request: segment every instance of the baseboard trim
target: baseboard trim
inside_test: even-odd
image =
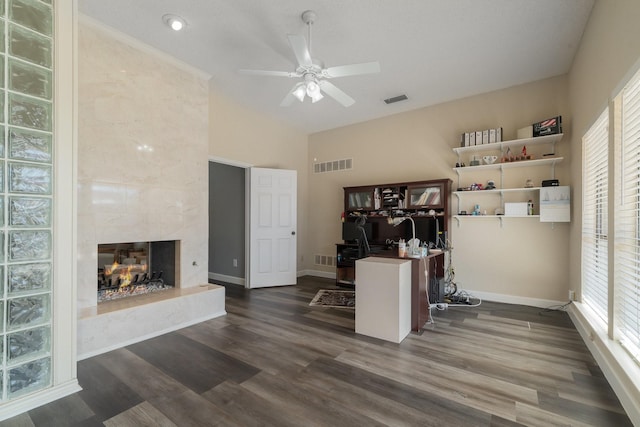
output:
[[[298,272],[298,277],[305,276],[305,275],[324,278],[333,279],[335,280],[336,276],[335,272],[328,272],[324,271],[314,270],[306,269],[308,270],[302,270]]]
[[[542,308],[546,308],[554,306],[558,306],[566,303],[566,302],[536,298],[524,297],[512,295],[501,294],[478,291],[470,289],[464,289],[464,291],[473,296],[488,301],[512,304],[532,306]]]
[[[598,364],[621,403],[633,425],[640,426],[640,368],[620,345],[609,338],[604,327],[597,328],[597,321],[589,320],[594,318],[595,314],[591,313],[589,308],[577,301],[568,308],[569,315],[580,335]]]
[[[54,401],[78,392],[82,390],[76,378],[45,390],[29,394],[21,398],[6,402],[0,405],[0,421],[8,419]]]
[[[544,308],[566,304],[567,301],[560,301],[543,299],[537,298],[523,297],[511,295],[493,293],[464,289],[468,293],[483,300],[512,304],[524,305],[542,308]],[[317,277],[332,279],[336,278],[335,272],[329,272],[307,269],[298,272],[298,277],[306,275]]]
[[[208,278],[215,281],[215,280],[224,282],[238,285],[245,286],[246,281],[245,278],[243,278],[232,276],[224,275],[222,274],[209,272],[208,274]]]

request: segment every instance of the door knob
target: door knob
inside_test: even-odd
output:
[[[295,235],[296,234],[294,230],[293,232],[292,230],[291,235]]]

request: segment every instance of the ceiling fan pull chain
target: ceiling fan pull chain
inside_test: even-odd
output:
[[[312,52],[312,48],[311,50],[312,42],[312,29],[313,21],[309,21],[308,24],[308,36],[309,44],[308,48],[309,52],[309,54],[313,59]]]

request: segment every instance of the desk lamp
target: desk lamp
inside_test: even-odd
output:
[[[364,230],[364,225],[366,222],[366,216],[362,215],[356,219],[356,228],[359,236],[356,240],[358,244],[358,254],[359,258],[367,257],[371,251],[365,229]]]
[[[388,222],[390,225],[397,226],[406,220],[410,220],[412,225],[412,238],[409,242],[409,256],[411,257],[418,258],[422,255],[420,254],[419,241],[415,237],[415,223],[411,216],[400,217],[388,218]]]

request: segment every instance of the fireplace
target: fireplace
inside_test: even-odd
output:
[[[97,287],[98,303],[138,295],[170,289],[176,287],[176,268],[179,264],[177,246],[179,241],[152,241],[148,242],[135,242],[98,244]]]

